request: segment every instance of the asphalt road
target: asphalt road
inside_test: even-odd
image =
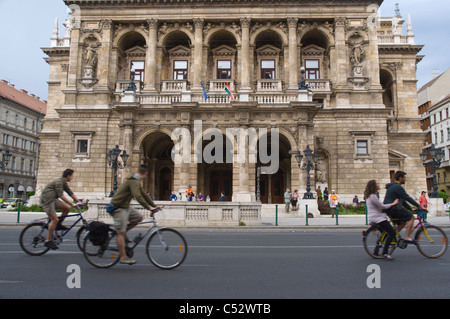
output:
[[[189,250],[185,263],[175,270],[168,271],[160,270],[151,264],[144,251],[144,245],[138,246],[134,256],[138,263],[132,266],[119,264],[109,269],[97,269],[87,263],[76,245],[75,238],[69,235],[58,251],[52,251],[41,257],[27,256],[17,243],[21,227],[0,227],[0,299],[35,298],[50,299],[57,298],[184,299],[251,299],[256,301],[262,299],[337,298],[414,298],[423,299],[450,298],[450,252],[436,260],[424,258],[413,245],[404,250],[396,249],[394,261],[378,261],[370,258],[363,249],[360,230],[181,230],[188,242]],[[69,288],[67,284],[69,276],[76,273],[69,269],[69,265],[79,265],[79,288]]]

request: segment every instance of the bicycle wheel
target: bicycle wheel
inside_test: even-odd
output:
[[[119,260],[120,256],[119,251],[117,247],[116,240],[116,232],[111,229],[108,232],[108,236],[106,241],[100,245],[97,245],[92,242],[89,237],[89,233],[87,233],[84,239],[83,248],[83,253],[87,261],[92,265],[98,268],[108,268],[114,266]]]
[[[87,231],[87,229],[83,224],[83,227],[82,225],[78,231],[77,230],[76,236],[77,244],[81,252],[82,250],[83,252],[83,242],[85,235]]]
[[[382,254],[385,241],[387,234],[386,232],[380,230],[376,227],[371,227],[364,233],[363,240],[363,245],[365,250],[370,256],[374,258],[379,259],[383,258]],[[388,250],[388,255],[392,255],[396,247],[396,243],[391,243],[391,244]]]
[[[39,256],[45,254],[51,248],[44,246],[48,233],[48,229],[44,228],[42,223],[34,223],[26,226],[22,231],[20,235],[20,239],[19,240],[21,248],[28,254],[34,256]]]
[[[436,226],[428,225],[425,227],[423,227],[416,232],[415,238],[417,241],[417,247],[420,253],[426,257],[431,258],[437,258],[441,256],[446,252],[448,245],[448,240],[446,235],[444,231]]]
[[[173,269],[182,264],[186,257],[187,253],[187,243],[183,236],[177,231],[173,229],[165,228],[157,230],[150,235],[146,245],[146,252],[149,259],[154,265],[161,269]]]

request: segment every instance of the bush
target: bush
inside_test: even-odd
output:
[[[338,204],[338,213],[341,214],[355,215],[360,214],[365,214],[365,204],[360,204],[357,206],[352,205],[354,204]],[[327,200],[318,200],[318,208],[322,216],[323,215],[330,215],[332,214],[329,201]]]

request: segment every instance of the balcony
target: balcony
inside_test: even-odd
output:
[[[307,78],[306,83],[309,87],[314,93],[323,93],[330,94],[332,88],[331,81],[327,79],[318,79],[314,80],[312,79],[308,79]]]
[[[163,80],[161,84],[161,92],[180,92],[187,91],[188,89],[188,81],[186,80]]]
[[[281,92],[283,89],[282,80],[272,79],[261,79],[256,81],[256,88],[257,92]]]

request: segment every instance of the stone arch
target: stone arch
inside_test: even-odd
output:
[[[287,46],[289,41],[287,33],[283,29],[276,25],[263,25],[265,26],[261,26],[250,34],[250,45],[256,45],[256,40],[260,34],[266,31],[272,31],[278,34],[278,35],[282,41],[282,46]]]
[[[158,45],[160,46],[164,46],[164,44],[167,38],[177,31],[185,34],[189,39],[191,44],[195,43],[194,42],[194,34],[191,29],[186,26],[182,26],[174,24],[174,25],[171,24],[170,26],[165,23],[162,24],[164,25],[160,25],[159,32],[160,32],[158,41]]]
[[[173,140],[174,140],[172,137],[173,135],[171,130],[167,128],[163,127],[159,128],[153,127],[155,128],[150,128],[145,130],[141,133],[139,135],[136,139],[135,142],[133,149],[141,149],[142,144],[146,137],[154,133],[159,132],[166,134],[167,136]],[[177,140],[173,141],[176,142],[176,141]]]
[[[324,25],[319,25],[316,23],[311,24],[303,23],[304,24],[299,24],[299,28],[297,40],[299,45],[300,44],[301,44],[305,36],[309,33],[315,31],[322,35],[326,38],[327,42],[327,46],[326,50],[329,46],[333,46],[335,42],[335,39],[332,33],[328,28],[323,26]]]
[[[227,25],[224,26],[220,25],[212,25],[208,23],[206,27],[207,29],[204,35],[203,41],[205,46],[209,44],[212,37],[218,32],[222,31],[226,31],[233,35],[234,38],[238,46],[239,45],[241,44],[241,37],[239,33],[239,28]],[[208,25],[210,25],[209,29]]]
[[[113,46],[120,47],[126,38],[133,34],[139,34],[145,41],[146,46],[148,42],[148,36],[147,32],[143,31],[145,30],[141,28],[130,29],[132,28],[126,28],[117,32],[113,44]]]

